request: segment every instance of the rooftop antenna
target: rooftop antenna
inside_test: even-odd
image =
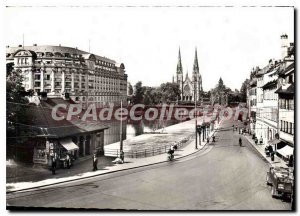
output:
[[[90,38],[89,40],[89,54],[90,52]]]
[[[23,43],[22,44],[24,49],[24,32],[22,37],[23,39]]]

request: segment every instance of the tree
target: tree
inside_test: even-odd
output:
[[[135,104],[142,103],[144,98],[145,89],[146,88],[142,86],[142,83],[143,82],[139,81],[135,84],[134,88],[134,92],[133,103]]]
[[[221,77],[220,78],[218,82],[217,89],[218,92],[223,91],[224,91],[226,87],[225,86],[223,81]]]
[[[246,102],[247,98],[247,88],[249,84],[250,81],[248,80],[250,79],[246,79],[242,84],[240,91],[240,102]]]
[[[128,94],[130,97],[133,93],[133,88],[130,82],[128,82]]]
[[[161,93],[161,98],[162,102],[168,103],[171,102],[177,101],[180,96],[180,89],[178,84],[176,83],[172,83],[168,82],[166,83],[162,83],[159,88],[159,89]]]
[[[9,146],[13,145],[15,148],[18,143],[24,142],[28,138],[26,138],[31,132],[31,128],[23,125],[30,125],[32,118],[29,111],[28,107],[23,105],[27,105],[29,101],[26,96],[32,96],[33,91],[25,91],[23,84],[23,78],[20,70],[15,70],[13,62],[6,64],[6,123],[7,147],[7,151],[9,154]],[[13,153],[15,156],[16,152]]]

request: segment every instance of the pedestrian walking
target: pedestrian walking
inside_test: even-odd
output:
[[[232,125],[233,133],[234,131],[234,125]]]
[[[56,167],[56,158],[55,154],[52,158],[52,162],[51,166],[52,174],[55,175]]]
[[[260,140],[260,142],[258,143],[263,144],[263,139],[261,135]]]
[[[71,164],[71,160],[69,155],[67,152],[66,157],[66,164],[68,169],[70,169]]]
[[[98,161],[96,154],[97,153],[94,153],[93,160],[93,171],[99,170],[98,169],[97,167]]]

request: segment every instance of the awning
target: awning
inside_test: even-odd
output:
[[[277,150],[277,154],[278,153],[284,157],[286,157],[286,158],[291,155],[293,155],[293,150],[295,150],[291,147],[287,145],[286,146],[282,148]]]
[[[275,138],[276,139],[273,139],[269,141],[268,142],[269,145],[275,145],[281,142],[280,140]]]
[[[59,140],[60,144],[67,150],[69,151],[74,150],[80,149],[79,148],[76,144],[72,142],[71,138],[66,138],[68,139],[63,139]]]

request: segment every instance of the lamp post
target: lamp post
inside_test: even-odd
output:
[[[194,83],[194,92],[195,108],[195,114],[194,112],[195,118],[195,149],[198,149],[197,142],[197,106],[196,91],[196,78],[195,76]]]
[[[120,126],[120,154],[123,150],[123,140],[122,137],[123,139],[122,132],[122,119],[123,115],[122,108],[122,97],[121,100],[121,111]]]

